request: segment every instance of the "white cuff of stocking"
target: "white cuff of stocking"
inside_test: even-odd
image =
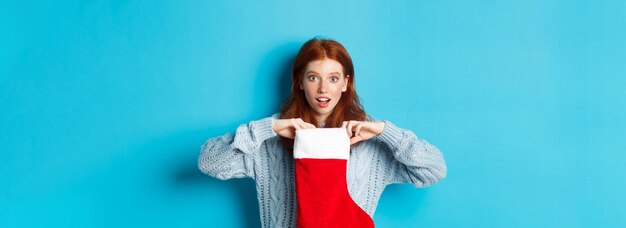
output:
[[[348,159],[350,154],[350,140],[346,128],[309,128],[305,129],[297,129],[294,141],[294,159],[303,158],[334,159]]]

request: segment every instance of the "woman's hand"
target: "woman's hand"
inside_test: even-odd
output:
[[[384,122],[380,122],[358,121],[352,120],[350,121],[344,121],[341,127],[347,129],[348,134],[350,138],[350,145],[351,145],[360,141],[367,140],[371,138],[380,134],[384,130],[385,124]]]
[[[293,139],[295,136],[295,130],[300,129],[312,128],[316,128],[314,125],[303,121],[301,118],[292,118],[290,119],[276,119],[272,121],[272,129],[279,135],[288,138]]]

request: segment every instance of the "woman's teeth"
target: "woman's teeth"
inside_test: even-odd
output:
[[[327,102],[331,100],[327,98],[326,98],[318,98],[317,100],[321,102]]]

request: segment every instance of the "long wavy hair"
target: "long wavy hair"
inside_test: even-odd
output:
[[[320,125],[314,117],[313,113],[315,112],[309,105],[304,94],[304,90],[300,90],[299,85],[303,82],[305,66],[311,61],[322,60],[326,58],[332,59],[340,63],[343,67],[343,71],[344,77],[349,74],[347,90],[343,92],[339,101],[325,122],[324,128],[336,128],[341,127],[343,121],[353,120],[364,121],[369,121],[374,120],[365,111],[356,92],[355,85],[355,75],[352,60],[344,46],[335,40],[322,38],[318,37],[314,37],[302,45],[295,59],[292,70],[292,76],[291,93],[284,102],[280,105],[280,119],[300,118],[304,121],[319,127]],[[293,144],[294,140],[280,136],[281,144],[291,152],[293,149]]]

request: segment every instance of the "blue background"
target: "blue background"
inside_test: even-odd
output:
[[[619,1],[306,1],[2,1],[0,12],[0,227],[259,227],[259,211],[252,179],[218,180],[202,174],[195,165],[201,144],[208,138],[234,131],[238,125],[271,115],[288,94],[290,65],[301,44],[316,35],[336,39],[345,45],[354,60],[356,86],[367,112],[376,118],[389,120],[439,147],[447,161],[449,177],[429,188],[421,189],[406,185],[390,185],[384,192],[374,218],[378,227],[626,227],[625,122],[626,100],[626,3]]]

